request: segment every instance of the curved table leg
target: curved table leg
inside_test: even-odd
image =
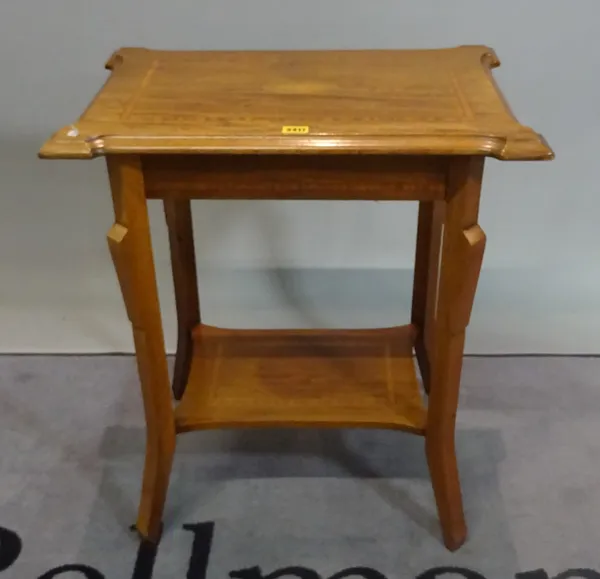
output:
[[[108,241],[128,315],[132,326],[147,428],[146,453],[141,497],[136,526],[142,537],[157,543],[161,532],[161,521],[170,475],[175,444],[175,427],[157,288],[142,170],[139,158],[135,156],[108,156],[107,161],[115,214],[115,223],[108,233]]]
[[[429,401],[426,435],[426,453],[445,544],[449,550],[455,550],[465,542],[467,532],[463,511],[460,483],[455,452],[455,423],[458,401],[465,335],[469,320],[485,246],[485,235],[477,223],[480,190],[484,159],[480,157],[459,157],[452,160],[448,183],[447,200],[435,335],[435,355],[431,378],[432,384]]]
[[[200,323],[200,313],[191,208],[190,200],[165,199],[163,203],[169,238],[175,297],[178,326],[178,336],[172,387],[174,399],[180,400],[185,390],[189,376],[193,352],[192,330]]]
[[[430,393],[431,369],[433,364],[435,321],[436,312],[439,268],[439,259],[444,211],[444,201],[420,201],[419,207],[412,305],[411,323],[417,328],[418,332],[415,344],[415,352],[425,391]]]

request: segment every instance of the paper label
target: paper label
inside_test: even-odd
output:
[[[305,134],[309,133],[309,126],[283,126],[282,129],[282,133],[285,134]]]

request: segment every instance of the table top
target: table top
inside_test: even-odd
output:
[[[349,153],[459,155],[484,155],[504,159],[552,159],[552,151],[541,136],[516,120],[492,77],[491,69],[500,64],[493,50],[484,46],[465,46],[447,49],[417,50],[317,51],[158,51],[139,48],[121,48],[108,60],[109,79],[77,122],[58,131],[44,146],[39,155],[48,158],[85,158],[109,154],[280,153],[284,154]]]

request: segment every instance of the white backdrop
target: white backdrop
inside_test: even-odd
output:
[[[596,236],[600,203],[597,152],[600,148],[600,81],[596,32],[600,6],[597,0],[460,1],[338,0],[210,0],[102,0],[3,0],[0,6],[0,352],[131,351],[131,337],[104,239],[112,217],[103,161],[53,162],[36,160],[37,149],[53,131],[75,120],[105,78],[103,63],[118,46],[195,49],[408,48],[487,44],[495,48],[504,65],[494,73],[519,119],[544,134],[557,153],[553,163],[504,163],[488,160],[480,220],[490,240],[466,350],[479,353],[600,353],[599,247]],[[232,326],[366,326],[403,322],[408,316],[416,211],[412,204],[268,202],[212,202],[197,202],[194,208],[203,315],[206,322]],[[174,312],[165,233],[160,204],[152,207],[159,278],[169,350],[174,344]]]

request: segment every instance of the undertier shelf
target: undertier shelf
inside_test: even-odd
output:
[[[414,328],[410,325],[380,329],[356,330],[232,330],[200,325],[194,330],[194,352],[188,386],[175,412],[177,431],[227,427],[327,427],[377,427],[400,429],[423,434],[426,423],[426,414],[413,361]]]

